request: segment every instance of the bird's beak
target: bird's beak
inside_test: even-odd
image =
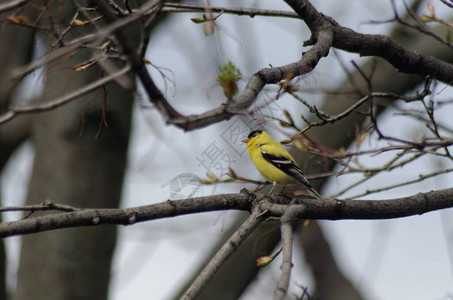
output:
[[[248,138],[246,138],[242,140],[243,143],[247,143],[251,140]]]

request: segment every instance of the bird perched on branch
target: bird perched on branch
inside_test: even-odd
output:
[[[254,130],[246,138],[241,141],[247,144],[247,152],[260,174],[274,184],[270,192],[271,193],[273,191],[277,183],[281,185],[294,184],[301,183],[315,195],[320,199],[323,199],[319,193],[312,187],[305,177],[303,173],[297,165],[293,158],[282,145],[271,138],[265,131],[259,130]]]

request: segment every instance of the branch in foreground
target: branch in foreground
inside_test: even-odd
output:
[[[266,216],[280,217],[285,213],[293,199],[279,195],[263,195],[251,193],[244,189],[241,193],[233,194],[225,194],[174,201],[168,201],[156,204],[131,208],[119,209],[81,209],[76,211],[59,213],[49,215],[33,217],[26,219],[10,222],[0,223],[0,238],[16,235],[33,233],[72,227],[87,226],[93,226],[105,224],[130,225],[134,223],[189,214],[225,210],[233,210],[252,211],[254,206],[259,205],[263,211],[268,211]],[[340,200],[336,199],[321,201],[310,199],[295,198],[293,202],[306,207],[292,217],[303,219],[325,219],[329,220],[352,219],[391,219],[423,214],[432,211],[453,207],[453,188],[422,193],[407,197],[389,200]]]
[[[301,205],[290,205],[281,218],[281,234],[283,254],[282,255],[281,275],[274,295],[274,299],[279,300],[284,300],[287,294],[290,281],[291,270],[293,265],[292,262],[293,233],[293,226],[292,222],[297,214],[303,213],[305,207]]]
[[[247,219],[223,245],[187,290],[181,298],[185,300],[196,299],[197,295],[199,294],[209,281],[242,243],[267,217],[260,209],[255,208],[252,213]]]
[[[250,206],[250,196],[242,194],[231,194],[217,195],[199,198],[194,198],[176,201],[168,201],[161,203],[150,205],[131,208],[119,209],[81,209],[71,212],[59,213],[36,217],[32,217],[16,221],[4,223],[0,223],[0,238],[22,234],[28,234],[58,229],[85,226],[92,226],[106,224],[129,225],[140,222],[194,213],[233,209],[242,210],[248,210]]]

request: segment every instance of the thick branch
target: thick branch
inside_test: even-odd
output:
[[[431,57],[421,55],[405,49],[387,37],[380,35],[367,35],[359,34],[347,28],[343,28],[332,19],[320,13],[307,1],[288,0],[286,1],[307,24],[312,32],[312,38],[307,44],[314,45],[303,57],[299,62],[276,68],[264,69],[252,76],[242,94],[237,98],[217,108],[199,115],[183,116],[172,107],[155,85],[149,74],[143,66],[143,62],[138,60],[128,43],[127,39],[121,37],[121,31],[119,31],[119,39],[125,51],[130,57],[132,62],[138,62],[134,66],[152,101],[163,115],[167,122],[186,130],[191,130],[200,128],[229,119],[236,114],[244,113],[252,105],[262,88],[267,84],[273,84],[285,79],[289,75],[295,77],[305,74],[311,71],[322,57],[327,55],[331,46],[365,55],[374,55],[383,57],[403,72],[418,74],[422,76],[429,75],[434,78],[447,82],[453,81],[453,66]],[[116,16],[107,10],[102,9],[103,14],[111,21],[115,20]],[[377,41],[380,49],[376,51],[372,46]],[[401,60],[401,55],[407,55],[410,59]]]
[[[65,228],[83,226],[92,226],[104,224],[128,225],[140,222],[202,212],[224,210],[239,210],[250,211],[252,203],[256,203],[261,206],[262,210],[268,210],[268,216],[281,217],[290,206],[276,203],[288,203],[292,200],[280,195],[261,195],[244,192],[237,194],[226,194],[175,201],[167,201],[163,203],[124,209],[82,209],[74,211],[29,218],[0,224],[0,238],[14,235],[27,234]],[[331,220],[350,219],[383,219],[398,218],[422,214],[432,211],[453,207],[453,188],[422,193],[407,197],[389,200],[335,200],[317,201],[310,199],[295,198],[296,203],[306,206],[304,210],[300,210],[294,217],[305,219],[327,219]]]
[[[357,53],[363,56],[375,56],[383,58],[401,72],[411,74],[416,74],[425,77],[428,75],[432,78],[442,81],[447,84],[453,83],[453,65],[447,63],[434,57],[421,54],[403,47],[388,37],[383,35],[360,34],[348,28],[340,26],[336,21],[318,12],[308,0],[285,0],[286,3],[293,8],[296,13],[303,19],[314,35],[311,40],[306,43],[306,45],[312,44],[316,39],[316,33],[328,27],[334,34],[333,47],[350,52]]]
[[[91,226],[105,224],[129,225],[139,222],[156,219],[172,217],[185,214],[230,209],[249,210],[250,195],[238,194],[231,194],[229,195],[218,195],[200,198],[195,198],[176,201],[169,201],[162,203],[151,205],[132,208],[120,209],[82,209],[72,212],[54,214],[37,217],[31,217],[17,221],[4,223],[0,223],[0,238],[20,234],[26,234],[40,232],[62,228],[76,227],[81,226]]]
[[[248,82],[244,90],[240,96],[218,108],[199,115],[189,116],[177,119],[170,120],[171,123],[186,130],[191,130],[201,128],[230,118],[236,114],[245,113],[248,108],[253,104],[263,87],[267,84],[275,84],[287,78],[295,77],[309,73],[314,69],[322,57],[327,56],[332,42],[332,33],[329,31],[323,31],[318,33],[318,42],[309,50],[305,53],[300,61],[279,67],[263,69],[253,75]]]
[[[336,199],[325,201],[318,201],[298,199],[298,203],[306,206],[306,209],[294,217],[302,219],[326,219],[330,220],[359,219],[365,220],[378,219],[391,219],[423,214],[431,211],[453,207],[453,188],[448,189],[421,193],[406,197],[388,200],[342,200]],[[263,208],[268,209],[271,215],[282,216],[285,212],[287,206],[268,203],[264,203]]]
[[[332,32],[328,30],[319,31],[317,35],[317,43],[308,51],[304,55],[300,61],[281,67],[266,69],[260,71],[251,77],[243,93],[237,98],[215,109],[199,115],[185,116],[176,111],[168,102],[162,93],[156,86],[149,73],[145,67],[144,62],[134,49],[126,35],[120,29],[115,33],[118,39],[124,52],[128,57],[132,67],[139,77],[152,103],[154,103],[167,122],[175,125],[186,130],[198,129],[225,120],[229,119],[236,114],[245,113],[247,109],[253,104],[262,88],[267,84],[273,84],[285,79],[289,76],[296,77],[311,72],[315,67],[321,58],[327,55],[332,42]],[[118,18],[101,0],[97,1],[99,11],[111,22],[116,22]]]
[[[170,105],[163,94],[156,86],[145,66],[143,60],[131,44],[128,38],[123,32],[123,27],[151,12],[157,13],[156,4],[147,4],[127,17],[120,19],[102,1],[97,0],[100,12],[112,23],[109,27],[110,32],[114,31],[125,54],[128,58],[133,69],[137,74],[142,82],[151,100],[169,124],[173,124],[185,130],[192,130],[208,126],[215,123],[230,119],[234,115],[244,113],[253,104],[263,87],[267,84],[273,84],[291,77],[296,77],[311,72],[322,57],[327,55],[331,46],[366,56],[378,56],[385,59],[402,72],[416,74],[423,76],[427,75],[447,83],[453,82],[453,66],[447,63],[430,56],[422,55],[416,52],[404,48],[386,36],[359,34],[350,29],[342,27],[332,19],[318,12],[309,1],[291,0],[285,0],[306,23],[312,32],[312,38],[305,44],[314,46],[305,53],[300,61],[285,66],[261,70],[251,77],[243,93],[232,101],[226,103],[217,108],[198,115],[184,116]],[[8,120],[16,114],[10,111],[11,116],[3,116]],[[89,39],[101,36],[97,34]]]

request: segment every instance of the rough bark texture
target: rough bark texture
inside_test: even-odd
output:
[[[49,199],[76,206],[87,207],[118,207],[120,198],[122,183],[126,161],[132,101],[123,91],[109,89],[107,119],[109,127],[102,129],[99,140],[94,139],[102,115],[97,98],[90,106],[98,107],[84,112],[87,99],[83,99],[53,112],[37,116],[33,123],[33,136],[36,150],[33,172],[26,204],[36,204]],[[108,226],[97,228],[69,229],[23,237],[16,295],[13,299],[30,299],[31,294],[38,299],[107,299],[107,290],[110,272],[110,264],[116,239],[116,228]],[[79,136],[81,128],[81,118],[84,114],[86,118],[83,135]],[[51,82],[56,90],[59,85],[55,77]],[[67,79],[67,74],[59,76],[63,80]],[[124,97],[116,98],[114,94]]]
[[[29,29],[1,22],[0,25],[0,40],[5,42],[0,43],[0,113],[5,112],[9,107],[12,100],[12,96],[20,82],[20,79],[13,80],[10,78],[11,70],[30,61],[33,50],[34,42],[34,32]],[[0,175],[10,156],[29,135],[29,118],[23,118],[0,127]],[[6,282],[6,255],[3,239],[0,243],[0,299],[7,299]],[[34,18],[34,11],[29,9],[24,9],[23,14],[30,18]],[[2,19],[9,14],[5,13],[0,15],[0,19]],[[0,204],[1,202],[1,188],[0,186]]]
[[[48,113],[38,114],[32,117],[32,136],[35,147],[35,157],[31,182],[28,190],[27,204],[37,204],[49,199],[54,201],[81,207],[118,207],[125,168],[129,138],[133,93],[123,90],[113,82],[105,90],[101,89]],[[104,226],[100,228],[79,228],[39,234],[23,237],[17,283],[17,290],[12,298],[17,300],[26,299],[68,300],[73,299],[107,299],[111,260],[116,240],[116,228],[112,226]],[[47,101],[87,84],[103,75],[98,65],[81,72],[74,72],[72,68],[89,59],[91,55],[90,51],[82,49],[74,55],[55,62],[47,68],[45,76],[45,90],[41,101]],[[55,23],[63,29],[75,13],[70,1],[53,3],[55,9],[50,12]],[[82,34],[94,28],[88,27],[75,31]],[[104,126],[102,117],[104,109],[108,127]],[[95,138],[101,125],[99,139]],[[73,34],[68,34],[67,39],[74,38]]]

